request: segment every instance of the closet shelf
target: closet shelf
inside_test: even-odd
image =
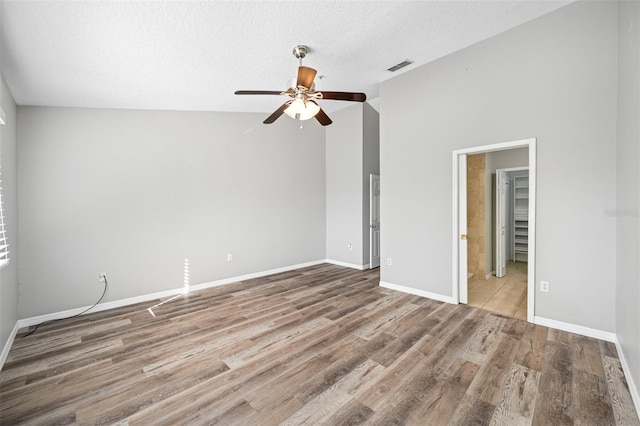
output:
[[[529,193],[528,176],[513,176],[513,190],[512,194],[513,200],[512,231],[513,238],[512,247],[512,257],[514,261],[520,260],[527,261],[528,255],[528,223]]]

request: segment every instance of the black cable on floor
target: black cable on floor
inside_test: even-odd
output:
[[[79,316],[87,312],[92,309],[100,303],[104,297],[106,293],[108,285],[106,275],[103,275],[104,281],[104,289],[102,294],[98,301],[93,304],[92,306],[77,314],[68,317],[50,320],[45,321],[40,323],[35,326],[35,328],[23,336],[21,337],[23,338],[27,337],[35,333],[36,331],[41,325],[58,321],[74,318]]]

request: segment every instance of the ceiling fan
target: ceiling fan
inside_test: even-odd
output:
[[[366,101],[366,95],[362,93],[327,91],[316,91],[314,82],[317,72],[314,68],[302,66],[302,60],[308,52],[308,47],[303,45],[298,45],[293,48],[293,55],[300,60],[300,65],[298,69],[297,78],[293,79],[287,90],[281,91],[241,90],[235,92],[236,95],[284,95],[291,98],[270,115],[263,123],[268,125],[276,121],[282,114],[286,114],[292,118],[301,120],[305,120],[315,117],[321,125],[326,126],[333,122],[320,107],[316,101],[323,99],[347,101],[362,102]]]

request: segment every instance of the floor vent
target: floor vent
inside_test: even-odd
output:
[[[388,71],[394,72],[409,65],[413,63],[414,61],[407,59],[403,61],[389,68],[388,67]]]

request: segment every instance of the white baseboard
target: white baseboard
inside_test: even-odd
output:
[[[221,286],[240,281],[252,279],[316,265],[324,263],[330,263],[355,269],[362,270],[369,269],[369,265],[358,265],[335,261],[327,259],[321,259],[304,263],[277,268],[239,276],[193,285],[189,287],[188,292],[195,291]],[[77,315],[88,309],[89,305],[84,307],[76,308],[18,320],[4,346],[0,358],[0,372],[2,368],[11,348],[18,331],[23,328],[33,326],[43,322],[65,318]],[[185,293],[185,287],[174,289],[102,303],[95,306],[87,314],[126,306],[139,303],[171,297]]]
[[[628,386],[634,404],[635,406],[636,412],[640,417],[640,393],[636,383],[634,381],[632,374],[617,336],[616,335],[615,343],[618,354]]]
[[[101,303],[92,308],[87,314],[98,312],[130,305],[143,302],[174,296],[185,292],[183,288],[159,292],[113,301]],[[80,314],[91,306],[82,307],[66,310],[18,320],[17,324],[19,329],[39,324],[43,322],[66,318]]]
[[[495,271],[492,271],[488,273],[485,277],[486,280],[488,280],[493,277],[493,276],[495,273]]]
[[[2,368],[11,348],[16,335],[21,328],[28,327],[47,321],[70,317],[81,313],[90,306],[78,308],[18,320],[15,325],[0,355],[0,372]],[[314,261],[263,271],[195,285],[189,287],[189,291],[196,291],[228,284],[241,281],[312,266],[327,262],[323,259]],[[143,295],[99,304],[92,309],[87,314],[130,305],[174,296],[185,293],[184,287],[175,289]]]
[[[538,316],[534,316],[534,323],[540,325],[585,336],[594,338],[614,343],[616,341],[616,337],[615,333],[608,332],[578,325],[567,323]]]
[[[289,271],[297,269],[304,268],[321,264],[326,263],[325,259],[319,260],[273,269],[244,275],[195,285],[190,286],[190,291],[195,291],[224,285],[232,283],[266,276]]]
[[[340,266],[342,266],[354,269],[360,270],[364,270],[369,269],[370,264],[362,265],[355,264],[329,259],[325,259],[325,262],[328,263]]]
[[[6,342],[0,355],[0,371],[1,371],[7,358],[19,328],[17,321],[12,331],[11,332],[9,337]]]
[[[390,283],[382,281],[379,282],[380,287],[391,289],[406,293],[423,297],[440,301],[452,304],[457,304],[452,297],[429,292],[413,288]]]
[[[236,282],[265,276],[320,264],[325,263],[325,259],[314,261],[248,274],[190,286],[188,292],[196,291],[228,284]],[[138,296],[99,304],[87,313],[93,313],[143,302],[174,296],[185,293],[185,287]],[[67,317],[79,314],[90,306],[76,308],[64,311],[18,320],[17,325],[18,329],[35,325],[43,322]]]

